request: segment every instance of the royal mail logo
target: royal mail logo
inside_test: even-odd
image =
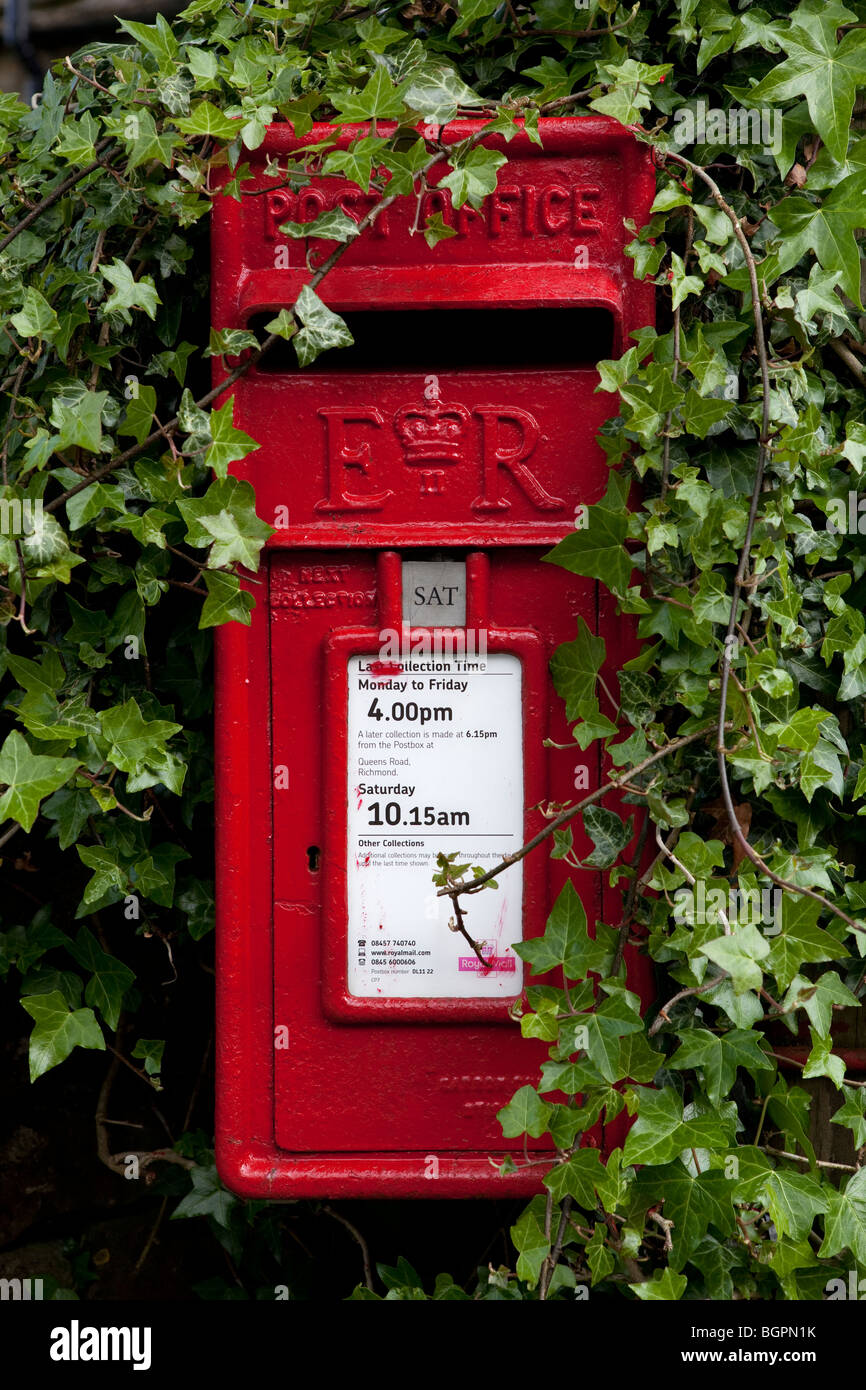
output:
[[[483,964],[476,956],[459,958],[458,968],[460,972],[477,971],[482,971],[486,973],[503,972],[514,972],[516,963],[514,956],[496,957],[486,957]]]

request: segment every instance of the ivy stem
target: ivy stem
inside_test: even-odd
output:
[[[0,254],[4,251],[18,235],[27,229],[38,217],[52,206],[67,192],[79,182],[99,168],[104,168],[103,160],[97,158],[91,164],[69,176],[29,212],[0,242]],[[106,137],[94,146],[97,156],[113,144],[113,137]]]
[[[866,928],[843,910],[809,887],[794,884],[773,872],[744,835],[737,818],[727,772],[725,738],[727,697],[731,671],[731,646],[737,626],[738,611],[750,558],[752,537],[759,506],[766,464],[770,456],[770,391],[769,366],[758,285],[757,266],[748,240],[737,215],[706,170],[681,155],[666,152],[659,156],[661,164],[670,160],[688,169],[706,184],[719,207],[730,220],[747,265],[751,291],[756,345],[762,385],[762,422],[757,465],[746,531],[735,577],[728,625],[720,668],[721,682],[716,748],[721,792],[733,836],[751,862],[780,887],[812,899],[845,922],[853,930],[866,933]]]
[[[539,832],[520,848],[508,856],[495,867],[472,881],[472,885],[460,885],[440,889],[437,896],[453,896],[478,891],[485,884],[519,861],[583,810],[611,791],[619,788],[630,779],[670,754],[703,738],[712,726],[707,726],[697,732],[675,739],[621,776],[607,779],[600,787],[578,803],[564,809]]]

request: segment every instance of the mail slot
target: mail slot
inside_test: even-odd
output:
[[[550,906],[570,877],[592,922],[621,920],[621,898],[598,872],[568,870],[544,848],[513,864],[492,889],[466,899],[469,942],[448,926],[453,907],[432,886],[438,854],[490,869],[545,825],[545,811],[599,785],[600,758],[575,746],[548,668],[554,649],[575,637],[577,617],[605,636],[612,670],[630,655],[633,634],[595,584],[539,561],[575,524],[576,509],[604,495],[608,469],[595,434],[616,403],[597,391],[596,360],[624,351],[631,331],[652,321],[651,290],[633,278],[623,219],[646,220],[655,184],[648,158],[620,124],[605,118],[541,120],[543,143],[488,137],[508,157],[484,211],[454,210],[434,168],[421,212],[438,211],[456,234],[430,250],[417,232],[417,198],[403,196],[346,250],[317,292],[350,326],[356,343],[299,370],[290,344],[265,357],[235,384],[235,422],[262,444],[232,471],[255,484],[258,514],[275,526],[258,573],[245,584],[256,600],[249,627],[232,623],[217,632],[218,1008],[217,1160],[226,1184],[251,1197],[525,1195],[539,1190],[543,1165],[527,1164],[523,1146],[503,1139],[495,1114],[522,1084],[535,1084],[548,1045],[522,1038],[512,1013],[527,980],[514,944],[543,932]],[[216,197],[213,234],[213,321],[216,328],[260,326],[293,302],[330,245],[286,238],[279,226],[340,206],[358,220],[371,201],[345,180],[317,176],[298,192],[279,171],[296,147],[328,136],[345,144],[357,130],[315,127],[302,143],[278,125],[253,157],[240,197]],[[629,957],[629,985],[648,1000],[646,965]],[[477,133],[479,122],[458,120],[439,134],[448,143]],[[588,1141],[608,1148],[620,1132],[614,1124]],[[501,1177],[495,1167],[512,1150],[517,1170]],[[529,1141],[529,1158],[550,1148],[543,1139]],[[592,848],[577,828],[578,853]]]

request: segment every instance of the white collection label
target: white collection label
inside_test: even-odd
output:
[[[450,899],[438,897],[432,881],[438,852],[458,853],[457,863],[491,868],[523,843],[522,666],[517,656],[495,653],[479,658],[405,658],[396,674],[375,674],[381,663],[377,657],[354,657],[348,660],[348,990],[354,996],[368,998],[511,997],[522,990],[522,962],[510,947],[522,939],[522,863],[514,864],[498,881],[500,887],[464,899],[467,929],[491,967],[485,968],[461,934],[447,928],[454,911]]]

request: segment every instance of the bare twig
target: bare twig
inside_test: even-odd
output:
[[[573,1201],[572,1196],[566,1195],[562,1201],[560,1220],[555,1242],[544,1262],[539,1281],[539,1300],[545,1302],[556,1266],[560,1257]]]
[[[360,1248],[362,1256],[365,1285],[369,1291],[374,1291],[372,1268],[368,1246],[366,1240],[356,1226],[342,1214],[326,1203],[319,1209],[344,1226],[349,1232]]]
[[[771,1155],[811,1165],[811,1161],[806,1157],[765,1145],[760,1145],[761,1150]],[[856,1172],[860,1170],[855,1166],[825,1160],[816,1159],[815,1162],[818,1167],[848,1172]]]
[[[610,791],[620,788],[633,777],[672,753],[701,739],[710,731],[710,725],[700,730],[673,740],[619,777],[611,777],[596,790],[578,803],[566,808],[555,817],[537,834],[519,849],[504,859],[492,869],[466,885],[440,889],[437,895],[455,897],[459,894],[476,892],[488,882],[522,859],[588,806],[600,799]]]
[[[675,995],[659,1010],[659,1014],[647,1031],[648,1038],[654,1036],[665,1022],[670,1022],[668,1011],[683,998],[702,993],[714,988],[730,975],[728,971],[722,971],[717,975],[713,976],[710,980],[694,987],[684,988]]]

